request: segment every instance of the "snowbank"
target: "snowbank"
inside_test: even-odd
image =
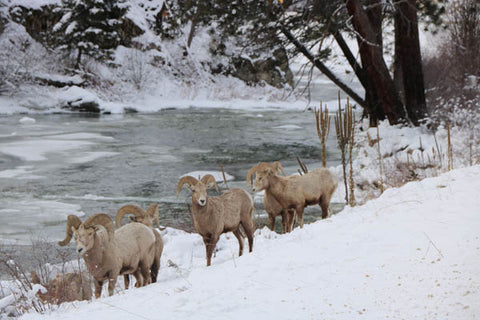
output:
[[[360,207],[347,208],[336,216],[306,226],[286,235],[279,235],[266,229],[257,230],[253,253],[237,258],[237,241],[233,236],[223,235],[211,267],[206,268],[203,244],[199,236],[172,229],[164,230],[165,247],[158,283],[143,288],[117,292],[113,297],[105,297],[93,302],[67,303],[48,315],[28,314],[21,319],[117,319],[144,318],[209,319],[214,318],[243,319],[251,317],[266,319],[472,319],[480,315],[480,243],[478,231],[480,227],[480,197],[480,165],[445,173],[438,177],[410,183],[398,189],[389,189],[381,196]]]

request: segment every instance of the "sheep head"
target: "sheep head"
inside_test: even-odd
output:
[[[72,228],[77,244],[77,252],[82,254],[89,251],[94,245],[94,239],[95,233],[103,227],[107,230],[108,234],[110,240],[113,240],[114,234],[114,227],[112,219],[107,215],[103,213],[97,213],[90,217],[76,229]]]
[[[247,185],[253,186],[253,174],[263,171],[264,171],[268,168],[271,168],[274,173],[282,173],[285,177],[285,173],[283,168],[280,162],[276,161],[271,164],[267,162],[262,162],[257,165],[253,167],[248,171],[246,181],[247,179]]]
[[[117,212],[116,218],[115,219],[117,228],[120,228],[122,226],[121,221],[124,216],[128,214],[132,214],[135,216],[131,217],[129,217],[131,221],[136,222],[142,223],[146,225],[150,223],[149,227],[153,227],[153,221],[150,221],[147,216],[145,211],[140,207],[135,205],[123,205]]]
[[[121,221],[124,216],[128,214],[133,214],[133,218],[131,215],[129,218],[132,222],[136,222],[141,223],[151,228],[155,227],[154,226],[154,221],[156,221],[159,227],[159,217],[158,204],[153,202],[145,212],[141,207],[134,205],[126,205],[120,208],[117,213],[116,218],[116,224],[117,228],[122,227]]]
[[[188,189],[192,192],[192,203],[196,203],[201,206],[205,206],[207,202],[207,189],[215,188],[218,193],[219,190],[214,177],[208,173],[199,180],[198,180],[191,176],[185,176],[180,179],[177,186],[177,197],[183,185],[186,185]]]
[[[269,183],[270,177],[276,175],[276,171],[274,171],[274,169],[270,167],[267,167],[262,170],[257,171],[254,187],[251,189],[255,192],[258,192],[266,189],[269,187]]]
[[[92,248],[94,244],[94,236],[97,230],[102,227],[106,229],[110,240],[112,240],[114,235],[114,229],[113,222],[108,215],[102,213],[91,216],[83,224],[78,217],[74,215],[69,215],[67,219],[66,237],[63,241],[59,242],[59,246],[66,246],[70,241],[73,234],[77,244],[77,252],[82,253],[86,252]]]

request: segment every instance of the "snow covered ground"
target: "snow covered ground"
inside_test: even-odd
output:
[[[165,247],[158,283],[140,289],[120,290],[112,297],[104,297],[92,302],[79,302],[63,304],[59,309],[43,315],[33,313],[24,315],[22,319],[149,319],[164,318],[187,319],[243,319],[252,317],[263,319],[476,319],[480,314],[480,199],[480,165],[444,173],[438,177],[410,183],[400,188],[389,189],[384,194],[362,206],[347,208],[336,216],[306,226],[286,235],[279,235],[266,229],[257,230],[253,252],[238,258],[236,239],[232,236],[222,236],[216,257],[208,269],[205,265],[204,249],[200,236],[172,229],[164,230]]]

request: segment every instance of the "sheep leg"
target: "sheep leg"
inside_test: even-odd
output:
[[[148,284],[149,283],[150,275],[150,266],[143,261],[140,261],[139,267],[140,267],[142,279],[143,280],[141,286],[144,286]]]
[[[326,219],[328,216],[329,209],[328,208],[328,204],[326,205],[322,202],[320,205],[322,212],[322,219]]]
[[[282,221],[282,233],[286,233],[287,229],[288,221],[287,222],[288,218],[286,214],[284,209],[283,211],[282,209],[281,213]]]
[[[237,239],[239,243],[239,255],[240,257],[243,253],[244,244],[244,240],[242,234],[240,230],[240,228],[236,229],[238,230],[233,231],[233,233]]]
[[[303,228],[303,215],[304,207],[300,205],[300,206],[295,207],[298,218],[298,222],[300,226],[300,228]]]
[[[108,286],[109,297],[110,296],[112,296],[114,292],[115,287],[118,275],[116,276],[115,276],[109,279]]]
[[[100,298],[102,290],[103,284],[103,280],[100,280],[94,279],[95,297],[96,299]]]
[[[151,283],[156,283],[159,270],[160,266],[160,259],[155,258],[153,263],[150,269],[150,275]]]
[[[213,235],[209,233],[203,238],[206,249],[207,266],[210,266],[211,264],[211,260],[213,252],[215,248],[217,241],[218,243],[219,236]]]
[[[124,275],[124,283],[125,289],[126,291],[129,287],[130,283],[130,279],[129,275]]]
[[[274,227],[275,225],[275,217],[272,215],[274,214],[268,213],[270,225],[270,229],[273,231],[275,231]]]
[[[244,229],[246,235],[248,239],[249,247],[249,252],[252,252],[253,246],[253,239],[254,229],[251,223],[243,223],[243,222],[241,223]]]
[[[329,213],[329,208],[330,198],[332,197],[325,197],[325,196],[321,198],[320,205],[322,212],[322,219],[326,219],[328,217]]]
[[[143,286],[143,284],[144,280],[141,272],[139,271],[140,267],[139,265],[139,269],[137,269],[133,274],[136,280],[135,287],[137,288]]]
[[[287,223],[286,230],[287,232],[291,232],[293,229],[295,222],[295,211],[292,209],[288,209],[287,212]]]

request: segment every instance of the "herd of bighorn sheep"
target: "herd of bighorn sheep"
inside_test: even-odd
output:
[[[104,281],[108,280],[108,293],[112,296],[119,274],[124,276],[125,290],[129,287],[131,274],[136,278],[136,288],[156,282],[164,245],[160,232],[154,228],[154,221],[160,230],[158,204],[152,203],[146,211],[135,205],[125,205],[118,210],[115,221],[117,229],[115,231],[113,221],[107,214],[101,213],[94,214],[83,222],[76,215],[68,215],[65,239],[58,244],[65,247],[74,235],[78,253],[82,255],[88,271],[94,280],[95,298],[100,297]],[[328,217],[331,197],[337,186],[337,179],[326,169],[316,169],[301,176],[295,175],[286,177],[282,165],[278,162],[271,163],[261,162],[249,170],[246,177],[247,183],[255,193],[264,190],[264,208],[268,215],[271,229],[274,230],[275,217],[282,216],[282,229],[283,233],[292,231],[296,216],[301,229],[303,226],[303,213],[306,206],[317,204],[321,207],[323,220]],[[253,220],[254,201],[251,195],[243,189],[239,188],[228,190],[217,196],[208,196],[208,190],[213,188],[220,193],[214,177],[208,174],[198,179],[191,176],[184,176],[179,179],[176,192],[178,196],[183,186],[192,192],[193,225],[203,239],[206,250],[206,264],[210,267],[213,254],[220,235],[231,231],[239,242],[239,257],[243,252],[245,235],[248,240],[250,253],[253,248],[253,241],[255,226]],[[130,223],[122,225],[122,217],[131,214]]]

